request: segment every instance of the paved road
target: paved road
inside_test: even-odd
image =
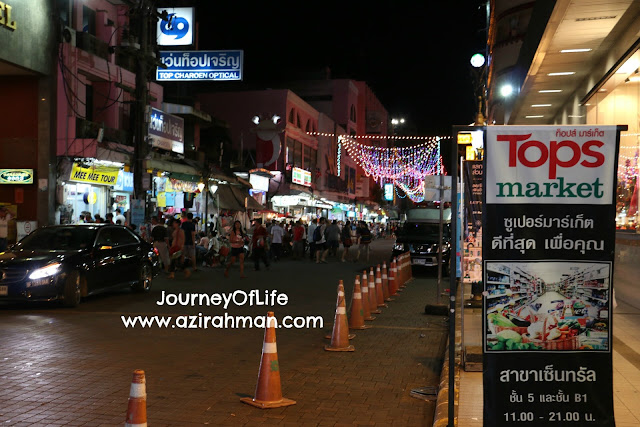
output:
[[[435,275],[431,270],[417,278],[372,324],[375,328],[356,332],[355,353],[330,353],[322,350],[334,316],[337,281],[343,278],[350,302],[354,276],[368,265],[388,260],[392,241],[374,241],[371,263],[341,263],[336,260],[320,265],[307,261],[283,261],[273,265],[271,271],[254,272],[249,265],[247,279],[240,279],[236,268],[227,280],[220,269],[206,269],[185,280],[180,274],[176,280],[156,279],[151,293],[144,295],[133,294],[126,290],[88,298],[78,309],[66,309],[44,305],[0,308],[0,422],[4,425],[64,425],[110,426],[123,424],[132,372],[136,368],[146,370],[149,424],[154,426],[231,425],[430,425],[434,405],[408,396],[412,387],[437,384],[448,327],[442,318],[422,314],[426,303],[432,303],[435,297]],[[277,329],[277,340],[284,396],[297,401],[297,406],[263,411],[240,403],[238,398],[254,394],[264,329],[232,329],[124,328],[120,316],[223,315],[225,311],[222,307],[157,305],[163,293],[230,293],[239,290],[276,290],[288,296],[288,305],[274,307],[256,306],[228,307],[228,315],[259,316],[272,309],[277,316],[322,316],[324,329]]]

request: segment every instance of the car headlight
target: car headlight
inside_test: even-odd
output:
[[[52,263],[33,271],[28,277],[33,280],[45,278],[53,276],[59,272],[62,265],[59,263]]]
[[[405,250],[405,246],[404,243],[395,243],[394,246],[393,250],[403,251]]]

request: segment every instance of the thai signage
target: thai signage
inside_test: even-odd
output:
[[[308,171],[300,168],[294,167],[292,170],[292,182],[296,184],[307,186],[311,186],[311,173]]]
[[[483,312],[484,380],[484,424],[496,426],[519,425],[554,426],[567,424],[613,426],[611,302],[615,237],[615,208],[616,166],[620,132],[615,126],[596,128],[585,126],[492,126],[487,128],[484,176],[485,203],[483,207],[484,307]]]
[[[161,16],[165,11],[167,20],[159,18],[157,28],[157,44],[160,46],[183,46],[193,44],[194,34],[194,7],[165,8],[158,8],[157,11]]]
[[[34,173],[33,169],[0,169],[0,184],[32,184],[34,177]]]
[[[84,168],[75,163],[74,162],[69,179],[70,181],[90,183],[91,184],[112,186],[117,184],[119,169],[115,168],[101,167],[92,167]]]
[[[161,81],[239,81],[243,79],[243,55],[245,53],[241,50],[225,50],[221,51],[160,51],[160,61],[166,68],[159,67],[156,72],[156,80]]]
[[[152,146],[181,154],[184,154],[184,119],[164,112],[155,108],[151,108],[151,113],[149,125],[149,137]]]

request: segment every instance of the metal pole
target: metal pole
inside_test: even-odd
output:
[[[448,427],[455,427],[455,416],[454,412],[455,406],[455,371],[456,363],[455,359],[456,337],[456,301],[455,301],[457,289],[456,278],[456,274],[450,274],[450,291],[449,295],[450,299],[449,328],[449,378],[448,401]],[[452,166],[451,173],[452,189],[457,187],[458,170],[456,137],[455,132],[452,132],[451,147],[451,152],[452,156],[451,161]],[[456,197],[452,197],[452,212],[457,212],[458,202]],[[456,215],[452,215],[451,222],[452,229],[456,230],[458,220]],[[451,239],[452,244],[451,253],[456,253],[458,244],[457,239]]]
[[[443,194],[443,177],[442,172],[440,169],[439,182],[439,197],[440,201],[439,218],[439,229],[438,252],[438,267],[437,290],[437,298],[436,303],[440,305],[441,292],[442,270],[442,262],[443,258],[442,254],[443,226],[443,211],[444,207]]]
[[[134,130],[134,140],[135,138],[133,167],[134,179],[134,192],[135,198],[144,201],[145,211],[146,216],[146,192],[142,187],[142,181],[144,170],[144,161],[148,151],[147,142],[147,117],[148,93],[147,89],[148,81],[147,77],[148,67],[147,61],[149,49],[149,40],[148,35],[149,29],[149,7],[145,0],[143,1],[138,13],[138,34],[140,46],[140,50],[137,59],[135,97]]]

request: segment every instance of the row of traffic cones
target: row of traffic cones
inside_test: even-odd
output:
[[[328,351],[355,351],[355,347],[348,342],[356,335],[349,334],[349,329],[367,329],[371,327],[364,322],[377,319],[373,314],[381,314],[381,308],[389,307],[387,303],[393,301],[395,296],[400,292],[412,278],[409,252],[402,254],[391,262],[389,271],[385,263],[376,267],[376,271],[371,267],[368,275],[366,269],[362,274],[362,282],[360,282],[360,275],[356,276],[354,283],[354,290],[351,305],[350,316],[348,320],[345,301],[343,280],[340,280],[338,287],[338,297],[332,334],[326,337],[331,339],[331,343],[323,348]]]
[[[349,320],[347,314],[343,280],[339,282],[334,324],[330,344],[324,347],[328,351],[354,351],[355,347],[348,342],[356,335],[349,334],[349,328],[361,330],[371,328],[364,322],[376,320],[373,314],[381,313],[380,308],[389,306],[385,303],[391,301],[406,285],[412,278],[409,253],[405,253],[394,259],[388,271],[386,264],[378,265],[374,276],[373,266],[368,273],[363,271],[361,284],[360,276],[356,276]],[[284,398],[282,392],[276,342],[274,312],[268,312],[257,384],[254,398],[242,398],[241,402],[263,409],[282,407],[297,404],[294,400]],[[136,369],[133,374],[125,423],[125,427],[146,427],[147,423],[145,371]]]

